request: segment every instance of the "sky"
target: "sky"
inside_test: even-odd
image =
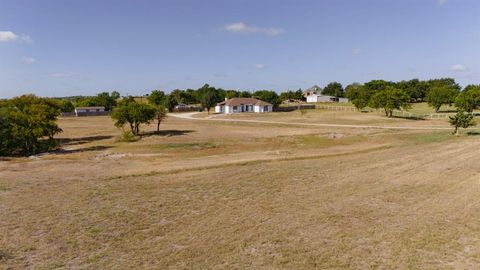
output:
[[[45,96],[93,95],[101,91],[117,90],[123,95],[141,95],[157,88],[168,92],[174,89],[199,88],[205,83],[226,89],[252,90],[269,89],[277,91],[304,89],[316,84],[322,86],[335,80],[345,85],[354,82],[365,82],[373,79],[400,80],[452,77],[463,86],[480,83],[480,0],[213,0],[158,0],[154,1],[140,0],[54,0],[0,0],[0,99],[28,93]]]

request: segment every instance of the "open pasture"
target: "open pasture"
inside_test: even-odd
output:
[[[0,269],[102,269],[121,268],[194,269],[469,269],[480,268],[480,166],[478,133],[472,131],[470,136],[451,136],[451,130],[407,130],[308,126],[294,125],[303,122],[449,128],[447,120],[425,120],[387,119],[380,115],[347,112],[311,111],[303,115],[299,112],[216,116],[211,118],[252,119],[290,123],[279,124],[193,120],[170,117],[161,125],[161,134],[153,134],[154,126],[143,127],[144,136],[141,140],[129,143],[117,141],[120,133],[109,117],[63,118],[58,121],[64,132],[58,136],[61,143],[60,151],[29,158],[16,158],[0,161]],[[193,117],[208,117],[202,113]]]

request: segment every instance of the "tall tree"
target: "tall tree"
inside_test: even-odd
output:
[[[0,155],[29,155],[52,149],[55,146],[54,135],[62,131],[58,126],[56,122],[57,118],[61,111],[61,104],[51,99],[40,98],[33,95],[25,95],[8,100],[0,101]]]
[[[387,117],[392,117],[395,109],[399,110],[403,109],[407,109],[410,107],[409,103],[410,99],[409,95],[403,90],[397,89],[391,86],[387,86],[384,90],[376,92],[371,98],[369,103],[372,108],[383,108]]]
[[[160,131],[160,126],[161,122],[165,119],[167,115],[167,111],[164,106],[160,105],[156,105],[155,107],[156,111],[155,114],[155,118],[157,121],[157,133],[161,132]]]
[[[440,86],[434,85],[436,86],[431,87],[428,92],[425,99],[429,105],[435,109],[435,112],[439,112],[440,109],[442,105],[451,105],[453,104],[458,93],[457,89],[451,86],[445,86],[447,85]]]
[[[260,91],[256,91],[253,93],[253,97],[257,98],[264,101],[272,104],[274,108],[278,107],[279,103],[280,105],[280,100],[278,95],[275,91],[267,90],[258,90]]]
[[[475,109],[477,109],[480,105],[480,85],[468,85],[461,93],[456,96],[455,101],[455,106],[460,109],[470,113]]]
[[[340,83],[336,82],[331,82],[321,91],[322,95],[326,95],[338,97],[343,97],[344,93],[344,91],[343,87]]]
[[[217,92],[214,88],[210,87],[209,87],[203,91],[203,93],[201,101],[201,105],[205,108],[207,109],[207,114],[211,113],[210,112],[210,109],[216,105],[220,100],[220,98]]]
[[[159,90],[153,90],[147,98],[150,104],[154,105],[156,106],[164,104],[165,94],[163,91]]]
[[[361,110],[367,106],[369,102],[370,96],[369,92],[361,84],[357,83],[354,83],[347,86],[345,95],[354,106],[359,110]]]

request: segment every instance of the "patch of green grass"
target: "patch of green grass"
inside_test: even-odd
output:
[[[162,144],[155,146],[159,149],[178,149],[195,150],[199,150],[217,148],[218,146],[217,144],[210,142],[207,142],[203,143],[172,143]]]
[[[454,137],[451,133],[452,132],[437,132],[433,133],[421,134],[415,136],[415,140],[418,142],[423,143],[436,143],[445,141],[450,139]]]

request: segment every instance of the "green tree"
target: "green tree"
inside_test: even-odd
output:
[[[253,97],[257,98],[264,101],[272,104],[274,108],[278,107],[279,103],[280,105],[280,100],[278,95],[275,91],[265,90],[258,90],[260,91],[256,91],[253,93]]]
[[[469,113],[465,113],[463,110],[459,110],[454,116],[450,116],[449,119],[450,124],[454,127],[454,131],[453,134],[455,135],[459,135],[459,128],[467,128],[476,124],[474,120],[473,115]]]
[[[165,119],[167,115],[167,111],[164,106],[160,105],[158,105],[154,108],[156,109],[155,116],[155,118],[157,122],[157,133],[161,132],[160,131],[160,126],[161,122]]]
[[[111,97],[116,100],[118,100],[120,97],[120,93],[117,91],[112,91],[111,93]]]
[[[460,109],[467,112],[471,113],[474,109],[477,109],[480,105],[480,85],[468,85],[461,93],[456,96],[455,101],[455,106]]]
[[[164,99],[163,100],[163,105],[169,112],[173,112],[173,111],[175,107],[178,103],[176,99],[176,98],[171,95],[166,95]]]
[[[72,112],[76,109],[75,108],[72,102],[68,100],[62,100],[61,103],[61,112]]]
[[[95,105],[92,106],[104,106],[106,111],[112,111],[113,107],[117,105],[117,102],[115,98],[111,96],[108,92],[101,92],[103,93],[99,93],[93,100]]]
[[[336,82],[331,82],[321,91],[322,95],[326,95],[338,97],[343,97],[344,93],[344,91],[343,87],[340,83]]]
[[[154,119],[156,115],[157,110],[152,106],[148,104],[142,104],[135,102],[123,102],[113,110],[111,116],[115,121],[115,126],[124,128],[123,127],[128,124],[131,130],[134,135],[139,135],[140,131],[140,124],[150,124],[150,121]]]
[[[429,105],[435,109],[435,112],[439,112],[440,109],[442,105],[451,105],[453,104],[458,93],[457,89],[450,86],[444,86],[435,86],[431,87],[427,93],[425,100],[426,100]]]
[[[358,83],[354,83],[347,86],[345,95],[354,106],[359,110],[361,110],[367,106],[369,102],[370,96],[369,92],[360,84]]]
[[[227,90],[226,93],[226,98],[230,99],[232,98],[239,97],[240,93],[238,91],[234,90]]]
[[[387,89],[388,86],[393,87],[394,85],[394,83],[389,81],[379,80],[373,80],[364,84],[365,89],[371,94]]]
[[[246,91],[242,91],[239,93],[239,97],[243,97],[248,98],[252,97],[252,94],[250,92]]]
[[[372,95],[370,99],[369,103],[372,108],[383,108],[387,117],[392,117],[395,109],[399,110],[403,109],[407,109],[410,107],[409,102],[410,98],[408,94],[403,90],[397,89],[391,86],[386,86],[385,90],[379,91]]]
[[[157,90],[153,90],[147,98],[150,104],[158,106],[158,105],[162,105],[164,102],[165,97],[165,93],[163,91]]]
[[[201,103],[202,106],[207,109],[207,113],[209,114],[210,113],[210,109],[216,105],[221,99],[219,96],[219,95],[215,89],[211,87],[208,87],[208,89],[205,89],[202,96]]]
[[[0,102],[0,155],[29,155],[52,149],[55,146],[54,135],[62,131],[57,125],[56,120],[61,111],[60,103],[50,99],[40,98],[33,95],[25,95],[8,100]]]

